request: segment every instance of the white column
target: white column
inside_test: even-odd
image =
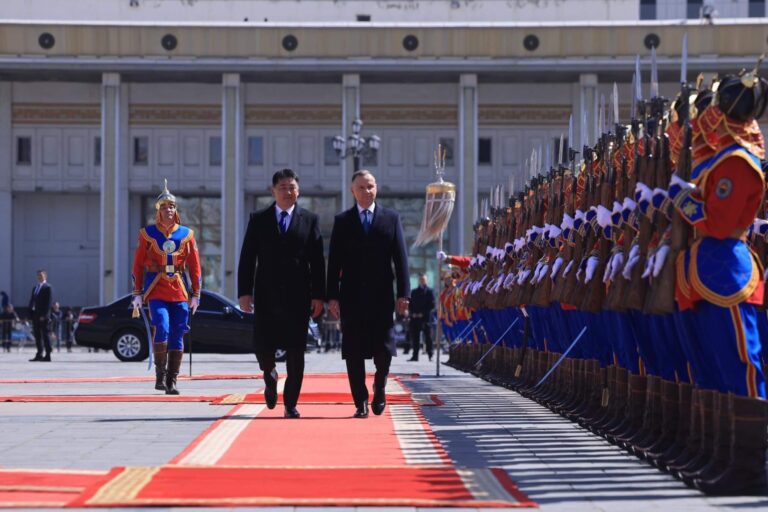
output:
[[[125,169],[127,142],[127,94],[119,73],[103,73],[102,78],[101,109],[101,133],[102,157],[100,211],[101,215],[100,236],[100,304],[115,300],[127,291],[129,270],[128,209],[127,177]]]
[[[239,74],[228,73],[223,75],[222,86],[222,154],[221,221],[221,248],[222,252],[221,271],[222,293],[227,297],[236,299],[237,291],[237,269],[242,239],[243,208],[244,198],[242,178],[244,142],[244,93]]]
[[[455,249],[465,254],[471,250],[473,239],[473,214],[477,200],[477,144],[479,131],[478,127],[477,74],[463,74],[460,76],[458,106],[458,164],[457,203],[458,235]]]
[[[584,142],[594,146],[595,140],[596,113],[598,105],[598,79],[596,74],[580,74],[579,81],[574,87],[574,93],[572,97],[572,110],[574,113],[574,136],[575,140],[571,142],[571,146],[581,153]],[[586,133],[582,135],[582,119],[583,113],[586,113]]]
[[[360,77],[356,74],[343,74],[342,91],[342,136],[346,144],[347,138],[352,132],[352,124],[360,115]],[[352,206],[350,179],[354,169],[352,156],[350,154],[340,162],[341,172],[341,209],[344,210]]]
[[[12,248],[12,186],[11,174],[13,162],[12,105],[12,88],[10,82],[0,82],[0,228],[0,290],[6,291],[10,297],[14,296],[12,289],[12,263],[13,259]]]

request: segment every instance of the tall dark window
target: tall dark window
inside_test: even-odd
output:
[[[701,9],[703,5],[703,0],[687,0],[687,19],[698,19],[701,14]]]
[[[134,137],[133,142],[133,165],[148,165],[148,158],[149,146],[148,137],[144,136],[140,136],[138,137]]]
[[[657,14],[656,7],[657,9],[657,4],[656,0],[640,0],[640,20],[652,20],[657,18]]]
[[[766,0],[749,0],[748,7],[748,17],[766,17]]]
[[[221,137],[217,136],[209,137],[209,165],[214,167],[221,166],[222,160],[222,141]]]
[[[32,162],[32,156],[31,137],[25,136],[17,137],[17,154],[16,163],[19,165],[30,165]]]
[[[253,166],[259,166],[263,165],[264,161],[263,152],[263,138],[259,136],[252,136],[248,138],[248,165]]]
[[[102,161],[101,154],[101,137],[97,135],[94,139],[94,147],[93,162],[94,166],[100,166]]]
[[[337,166],[340,162],[340,158],[333,145],[334,137],[328,136],[323,138],[324,142],[324,166]]]
[[[478,165],[492,165],[492,139],[487,137],[483,137],[478,139]]]

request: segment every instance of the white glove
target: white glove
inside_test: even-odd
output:
[[[559,257],[558,256],[553,264],[552,269],[550,276],[553,279],[555,279],[564,261],[563,257]]]
[[[636,244],[630,249],[630,253],[626,263],[623,269],[622,274],[625,279],[630,280],[631,278],[633,268],[637,263],[640,259],[639,250],[639,245]]]
[[[132,306],[134,309],[137,308],[141,308],[143,305],[143,301],[142,296],[138,295],[137,295],[133,297],[132,302]]]
[[[197,297],[192,297],[189,304],[189,308],[192,315],[194,315],[199,306],[200,299]]]
[[[662,269],[667,256],[670,251],[670,246],[667,244],[662,244],[655,254],[655,260],[653,269],[652,273],[653,277],[658,277]]]
[[[572,259],[566,266],[561,277],[566,278],[569,273],[571,270],[574,264],[574,262]]]
[[[599,258],[596,256],[592,256],[588,258],[586,265],[584,284],[588,283],[592,279],[599,264]]]
[[[511,289],[511,288],[517,277],[516,273],[510,272],[506,277],[504,281],[503,286],[505,289]]]
[[[609,279],[613,281],[616,277],[624,262],[624,255],[623,251],[619,251],[612,256],[608,266],[611,270],[610,269]]]
[[[610,266],[610,261],[609,259],[609,263],[606,265],[602,279],[602,283],[607,283],[609,279],[611,267]]]
[[[546,276],[549,268],[549,264],[548,263],[544,263],[541,267],[537,280],[535,282],[537,283],[542,281]]]
[[[543,265],[542,261],[538,261],[534,269],[533,274],[531,281],[532,284],[536,284],[539,281],[540,277],[540,273],[543,266]]]
[[[635,200],[639,203],[645,201],[648,203],[650,203],[652,199],[652,190],[648,186],[641,182],[637,182],[635,190]]]
[[[752,226],[754,235],[760,235],[765,236],[768,231],[768,220],[759,219],[755,219]]]
[[[438,261],[445,261],[447,258],[447,254],[443,251],[439,251],[436,253],[436,257]]]
[[[607,226],[611,224],[611,211],[600,204],[597,209],[597,221],[601,228],[605,228]]]
[[[653,270],[656,254],[655,252],[650,254],[646,260],[643,272],[641,275],[641,278],[646,278],[650,276]]]
[[[525,269],[520,272],[517,283],[518,285],[522,285],[523,282],[527,279],[531,272],[531,270],[527,269]]]

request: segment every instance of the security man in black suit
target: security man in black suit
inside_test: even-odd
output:
[[[276,201],[265,209],[251,215],[241,250],[238,273],[238,292],[240,307],[243,311],[254,312],[254,342],[256,355],[265,380],[265,401],[270,410],[276,406],[278,375],[276,369],[275,352],[279,347],[287,351],[287,376],[284,392],[284,417],[299,419],[300,415],[296,407],[303,380],[304,364],[309,316],[317,317],[322,313],[325,299],[325,264],[322,239],[317,215],[296,205],[299,194],[299,177],[290,169],[284,169],[273,174],[271,192]]]
[[[396,355],[395,343],[390,334],[395,308],[399,314],[404,314],[409,304],[409,279],[407,251],[399,213],[375,203],[377,190],[375,177],[369,170],[359,170],[352,175],[352,192],[356,201],[355,206],[336,215],[330,241],[327,291],[330,315],[341,319],[342,341],[342,358],[345,359],[351,391],[356,407],[355,418],[368,417],[368,391],[365,384],[365,359],[373,359],[376,369],[371,407],[374,414],[380,415],[386,407],[385,387],[392,356]],[[393,293],[393,280],[396,284],[396,302]]]
[[[36,355],[29,361],[41,361],[50,362],[51,345],[50,340],[49,325],[52,302],[52,289],[47,280],[47,271],[41,268],[37,273],[38,284],[33,288],[29,304],[30,315],[33,322],[33,329],[36,345]]]
[[[426,350],[430,361],[432,360],[433,352],[433,347],[430,322],[431,314],[435,307],[435,299],[433,290],[427,286],[427,276],[423,273],[419,275],[419,286],[411,291],[410,304],[409,335],[411,339],[412,347],[412,356],[408,361],[418,361],[419,357],[420,341],[420,335],[423,331],[426,346]]]

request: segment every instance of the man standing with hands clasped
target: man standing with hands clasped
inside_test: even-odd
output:
[[[356,201],[355,207],[336,215],[330,242],[327,291],[330,315],[341,319],[342,339],[342,357],[345,361],[352,395],[356,406],[355,418],[368,417],[368,392],[365,382],[365,359],[373,359],[376,369],[371,407],[374,414],[380,415],[386,407],[385,387],[392,356],[396,354],[395,344],[390,335],[396,306],[398,314],[405,314],[409,301],[409,278],[406,246],[399,214],[376,203],[376,179],[370,171],[360,170],[352,174],[352,192]],[[393,281],[396,281],[397,302],[393,294]]]
[[[254,345],[257,358],[265,380],[265,400],[268,408],[273,409],[277,401],[277,375],[275,357],[275,349],[282,348],[287,351],[287,376],[284,392],[284,417],[299,419],[300,415],[296,407],[303,381],[304,363],[309,316],[317,317],[322,313],[325,296],[325,264],[322,239],[317,215],[296,205],[299,194],[299,178],[290,168],[274,173],[272,180],[272,192],[275,202],[265,209],[251,215],[241,250],[238,273],[238,292],[240,307],[243,311],[254,312]]]
[[[33,328],[37,351],[35,356],[29,361],[40,361],[51,362],[51,348],[49,328],[50,314],[52,303],[52,290],[47,281],[47,270],[41,269],[36,272],[38,283],[33,289],[29,304],[30,315],[33,322]]]

